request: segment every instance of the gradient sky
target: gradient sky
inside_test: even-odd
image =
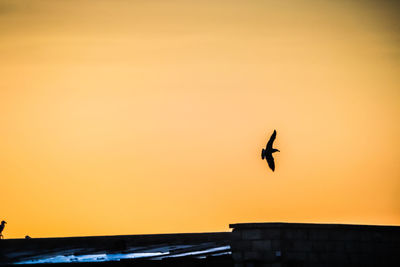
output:
[[[290,1],[195,1],[53,0],[25,1],[0,0],[0,218],[8,222],[4,234],[6,238],[28,236],[32,237],[228,231],[228,223],[251,222],[306,222],[384,224],[400,225],[400,7],[393,1],[296,0]],[[276,172],[271,172],[260,156],[261,150],[275,128],[278,134],[274,145],[282,152],[276,154]]]

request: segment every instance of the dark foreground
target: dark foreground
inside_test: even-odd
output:
[[[138,235],[124,236],[82,237],[60,238],[20,239],[0,240],[0,265],[18,264],[33,264],[40,266],[51,264],[55,266],[81,267],[96,266],[188,266],[285,267],[356,266],[400,266],[400,226],[345,225],[341,224],[308,224],[286,223],[248,223],[248,224],[231,224],[232,232],[185,234]]]
[[[54,263],[50,265],[56,267],[107,267],[111,266],[122,267],[133,267],[137,266],[144,267],[168,267],[173,266],[184,267],[189,266],[200,267],[204,266],[219,267],[233,267],[234,263],[232,258],[229,254],[225,256],[213,256],[202,259],[197,259],[189,257],[179,258],[174,259],[154,260],[143,259],[129,260],[114,261],[104,262],[93,262],[71,263]],[[35,264],[32,266],[38,267],[49,266],[48,263],[44,263],[40,264]]]
[[[85,237],[53,238],[21,239],[0,240],[0,263],[5,264],[33,264],[38,265],[52,263],[61,266],[67,264],[71,266],[108,266],[112,265],[127,266],[133,265],[147,266],[164,265],[162,266],[176,265],[182,263],[189,263],[196,266],[201,266],[205,264],[217,264],[221,267],[225,264],[232,265],[232,259],[230,249],[231,232],[224,233],[167,234],[151,235],[109,236]]]

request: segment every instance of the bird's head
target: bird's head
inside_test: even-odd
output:
[[[4,220],[0,223],[2,224],[6,224],[7,222],[4,221]]]
[[[270,153],[280,152],[278,149],[272,149],[272,152]]]

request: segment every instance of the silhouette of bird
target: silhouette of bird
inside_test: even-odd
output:
[[[3,220],[0,225],[0,239],[3,238],[2,232],[5,226],[6,222]]]
[[[276,136],[276,131],[275,129],[269,140],[266,146],[266,149],[262,149],[262,151],[261,156],[263,161],[265,157],[268,164],[272,171],[276,170],[275,169],[275,166],[274,159],[272,155],[272,153],[279,152],[281,152],[277,149],[272,148],[274,140],[275,140]]]

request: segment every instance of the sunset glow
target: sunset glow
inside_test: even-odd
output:
[[[1,176],[0,219],[8,222],[3,233],[6,238],[34,237],[228,231],[228,223],[251,222],[302,222],[384,224],[400,225],[400,35],[399,4],[389,1],[338,1],[318,0],[284,1],[190,1],[58,0],[24,1],[0,0],[0,172]],[[261,158],[261,151],[275,128],[278,134],[274,144],[281,152],[274,154],[277,169],[273,173]]]

